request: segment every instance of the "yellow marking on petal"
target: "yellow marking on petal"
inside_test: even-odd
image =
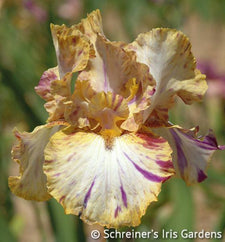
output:
[[[126,91],[128,94],[126,95],[126,94],[122,96],[128,96],[127,97],[126,99],[128,102],[133,99],[137,92],[139,87],[139,83],[136,80],[136,78],[133,78],[129,80],[125,85]]]
[[[137,61],[146,64],[149,68],[149,70],[156,82],[156,91],[152,98],[150,107],[145,111],[144,118],[144,122],[155,109],[158,112],[172,107],[174,103],[174,96],[178,95],[185,103],[190,104],[195,101],[200,101],[207,89],[207,85],[205,80],[205,76],[196,71],[196,63],[191,51],[191,45],[187,37],[182,33],[172,29],[157,28],[147,33],[140,34],[134,42],[127,46],[127,50],[131,50],[135,52],[137,56]]]
[[[78,78],[80,80],[89,80],[94,90],[98,92],[104,91],[105,92],[113,92],[118,94],[123,95],[126,84],[129,80],[135,78],[138,83],[143,81],[152,83],[153,82],[147,66],[137,62],[136,58],[134,53],[126,51],[119,45],[109,41],[101,35],[98,35],[95,43],[96,53],[96,57],[88,60],[89,62],[86,69],[81,72]],[[129,93],[125,92],[125,95],[129,95]]]
[[[43,166],[44,158],[44,149],[50,138],[53,134],[62,128],[66,123],[62,122],[55,122],[45,125],[36,127],[32,133],[22,132],[22,133],[15,129],[13,134],[17,137],[17,142],[14,146],[12,150],[12,156],[13,160],[17,162],[20,166],[20,176],[10,176],[8,181],[11,191],[16,195],[25,199],[30,200],[44,201],[50,199],[50,195],[47,190],[46,183],[46,177],[42,170]]]
[[[50,26],[57,57],[59,68],[60,78],[62,78],[66,73],[71,72],[75,72],[83,70],[86,66],[89,58],[95,57],[94,44],[96,40],[97,34],[100,33],[103,35],[101,19],[100,11],[96,10],[89,14],[87,18],[83,19],[79,24],[68,27],[64,25],[59,26],[51,24]]]
[[[110,92],[104,93],[106,92],[100,92],[95,95],[91,100],[89,107],[89,111],[90,111],[89,117],[93,118],[99,122],[102,128],[102,130],[112,130],[115,134],[116,135],[120,135],[121,133],[119,121],[125,120],[128,116],[129,112],[126,100],[121,96]]]
[[[105,142],[105,145],[106,149],[110,149],[108,150],[112,149],[113,145],[114,139],[116,136],[116,134],[114,130],[110,130],[107,129],[100,131],[100,133],[103,138]]]
[[[91,88],[90,82],[86,81],[81,81],[77,80],[75,85],[75,89],[70,101],[64,102],[65,106],[65,113],[64,115],[66,120],[73,125],[75,125],[80,128],[87,127],[87,126],[91,129],[95,127],[92,127],[97,125],[90,120],[88,120],[89,112],[89,105],[91,98],[95,95],[95,91]]]
[[[52,161],[44,163],[44,171],[47,176],[48,188],[51,194],[64,208],[66,214],[72,214],[79,215],[82,220],[89,224],[98,223],[108,227],[137,226],[140,222],[140,218],[144,215],[147,208],[150,203],[157,200],[157,197],[161,189],[162,182],[166,180],[175,173],[170,159],[171,150],[167,142],[151,133],[125,134],[114,138],[113,143],[110,148],[106,146],[104,138],[100,135],[93,133],[73,130],[71,127],[57,133],[52,137],[45,150],[45,159]]]

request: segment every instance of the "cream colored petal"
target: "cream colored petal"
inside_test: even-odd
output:
[[[39,126],[31,133],[23,132],[22,133],[17,130],[13,131],[17,139],[17,144],[13,147],[12,152],[12,157],[15,161],[19,163],[20,167],[20,176],[13,176],[9,177],[9,186],[12,192],[16,195],[23,198],[30,200],[43,201],[47,200],[51,197],[47,190],[46,183],[46,177],[43,171],[44,153],[44,149],[50,138],[53,134],[62,128],[63,123],[57,122],[51,124]]]
[[[191,45],[187,37],[182,33],[172,29],[157,28],[147,33],[140,34],[136,40],[126,48],[136,52],[137,57],[137,61],[146,64],[149,68],[150,72],[156,81],[156,91],[152,99],[151,107],[145,111],[145,121],[155,108],[158,111],[169,109],[173,104],[175,95],[177,95],[187,104],[191,104],[192,102],[201,100],[207,89],[207,85],[205,80],[205,76],[196,70],[196,65],[195,60],[191,52]]]
[[[136,62],[135,55],[133,52],[127,52],[119,45],[112,42],[107,41],[103,36],[98,35],[95,46],[96,50],[96,57],[90,59],[87,67],[78,77],[79,80],[90,80],[91,84],[95,91],[100,92],[102,91],[107,92],[112,92],[123,95],[126,84],[130,79],[135,78],[139,82],[143,81],[151,83],[152,79],[148,71],[148,67],[145,65]]]
[[[112,140],[112,146],[109,148],[106,141],[98,134],[79,131],[78,132],[67,129],[56,133],[51,139],[45,150],[45,158],[44,171],[47,176],[49,193],[64,207],[66,214],[72,214],[79,215],[81,219],[90,224],[97,223],[109,227],[136,226],[140,223],[140,219],[145,213],[147,207],[152,201],[156,201],[161,188],[161,183],[168,179],[174,172],[170,157],[171,150],[168,144],[164,139],[156,137],[149,133],[125,134]]]
[[[173,162],[177,175],[179,176],[189,185],[201,182],[207,178],[206,171],[207,167],[212,155],[215,150],[221,150],[225,149],[225,146],[218,146],[216,139],[211,130],[209,134],[204,137],[198,137],[197,134],[198,129],[186,130],[178,126],[173,126],[171,127],[155,129],[153,130],[161,135],[166,139],[167,139],[173,151],[172,158],[173,156]]]

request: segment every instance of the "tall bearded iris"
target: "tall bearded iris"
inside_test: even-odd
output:
[[[168,122],[168,110],[174,105],[174,97],[179,96],[187,105],[201,100],[207,88],[205,77],[196,68],[195,60],[191,52],[191,46],[189,41],[183,33],[170,29],[158,28],[144,34],[140,34],[134,42],[127,44],[120,42],[110,42],[103,34],[100,12],[96,10],[80,23],[69,28],[65,26],[51,25],[51,29],[58,62],[58,66],[44,72],[35,91],[46,101],[45,106],[49,116],[46,124],[38,127],[31,133],[15,131],[18,143],[12,149],[13,159],[20,163],[20,177],[9,177],[9,185],[13,193],[26,199],[41,201],[54,197],[64,208],[66,213],[78,215],[87,223],[98,223],[107,227],[136,226],[140,223],[140,219],[152,201],[156,201],[161,188],[162,183],[175,174],[183,179],[188,184],[198,183],[205,179],[208,160],[215,150],[225,148],[218,146],[216,140],[211,131],[206,137],[197,138],[198,129],[187,130]],[[73,73],[78,73],[74,91],[71,92],[71,80]]]

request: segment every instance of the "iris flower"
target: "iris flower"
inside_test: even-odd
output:
[[[65,213],[79,215],[81,219],[90,224],[97,223],[108,227],[137,226],[150,203],[156,201],[163,182],[175,175],[183,179],[188,185],[201,182],[207,177],[206,170],[210,157],[214,151],[225,147],[217,145],[216,139],[211,131],[204,137],[198,138],[198,127],[188,130],[172,124],[168,121],[168,110],[174,105],[174,101],[177,96],[181,98],[185,104],[191,104],[201,100],[207,89],[205,77],[196,67],[195,60],[191,52],[191,44],[184,34],[176,30],[164,28],[156,28],[149,32],[140,34],[135,41],[129,44],[121,42],[110,42],[103,33],[100,11],[95,10],[78,24],[70,27],[51,25],[51,30],[57,58],[58,65],[44,72],[35,90],[46,102],[44,106],[48,113],[49,117],[46,124],[35,128],[32,133],[14,131],[17,141],[12,150],[13,159],[20,164],[20,175],[15,177],[9,177],[9,186],[14,194],[29,200],[44,201],[53,197],[64,207]],[[75,86],[71,88],[71,80],[74,73],[78,73]]]

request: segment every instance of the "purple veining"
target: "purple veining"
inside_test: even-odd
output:
[[[178,158],[177,160],[179,168],[181,175],[182,176],[184,175],[184,171],[188,164],[187,160],[183,151],[181,147],[182,142],[180,138],[173,129],[170,129],[170,131],[173,137],[174,137],[176,149],[177,149],[177,154]]]
[[[121,104],[123,100],[123,97],[121,96],[119,96],[119,99],[117,104],[115,108],[114,109],[115,112],[119,107]]]
[[[162,168],[167,169],[174,168],[173,165],[172,161],[168,160],[170,161],[166,161],[158,160],[155,162]]]
[[[207,176],[202,170],[198,170],[198,182],[201,182],[207,178]]]
[[[105,63],[103,61],[103,65],[104,79],[104,91],[107,92],[108,92],[108,87],[107,74]]]
[[[163,177],[156,175],[154,175],[154,174],[143,169],[131,160],[129,156],[125,153],[123,152],[125,156],[129,159],[137,170],[147,179],[154,182],[162,182],[166,180],[167,179],[169,178],[167,177]]]
[[[88,191],[85,196],[84,201],[84,206],[86,209],[87,204],[91,194],[91,192],[95,182],[95,179],[94,179]]]
[[[133,104],[136,100],[136,96],[133,96],[135,97],[128,102],[129,105]]]
[[[120,188],[123,202],[125,207],[127,207],[127,197],[122,185],[121,184]]]
[[[217,143],[217,141],[215,137],[212,132],[212,130],[210,130],[208,135],[205,136],[203,140],[197,139],[196,139],[193,137],[185,133],[181,133],[182,135],[191,140],[199,147],[207,150],[215,150],[220,149],[220,148]]]
[[[116,210],[115,211],[114,216],[115,218],[119,215],[118,214],[121,210],[120,206],[117,206]]]
[[[59,199],[59,203],[62,203],[65,199],[65,195],[63,196]]]

